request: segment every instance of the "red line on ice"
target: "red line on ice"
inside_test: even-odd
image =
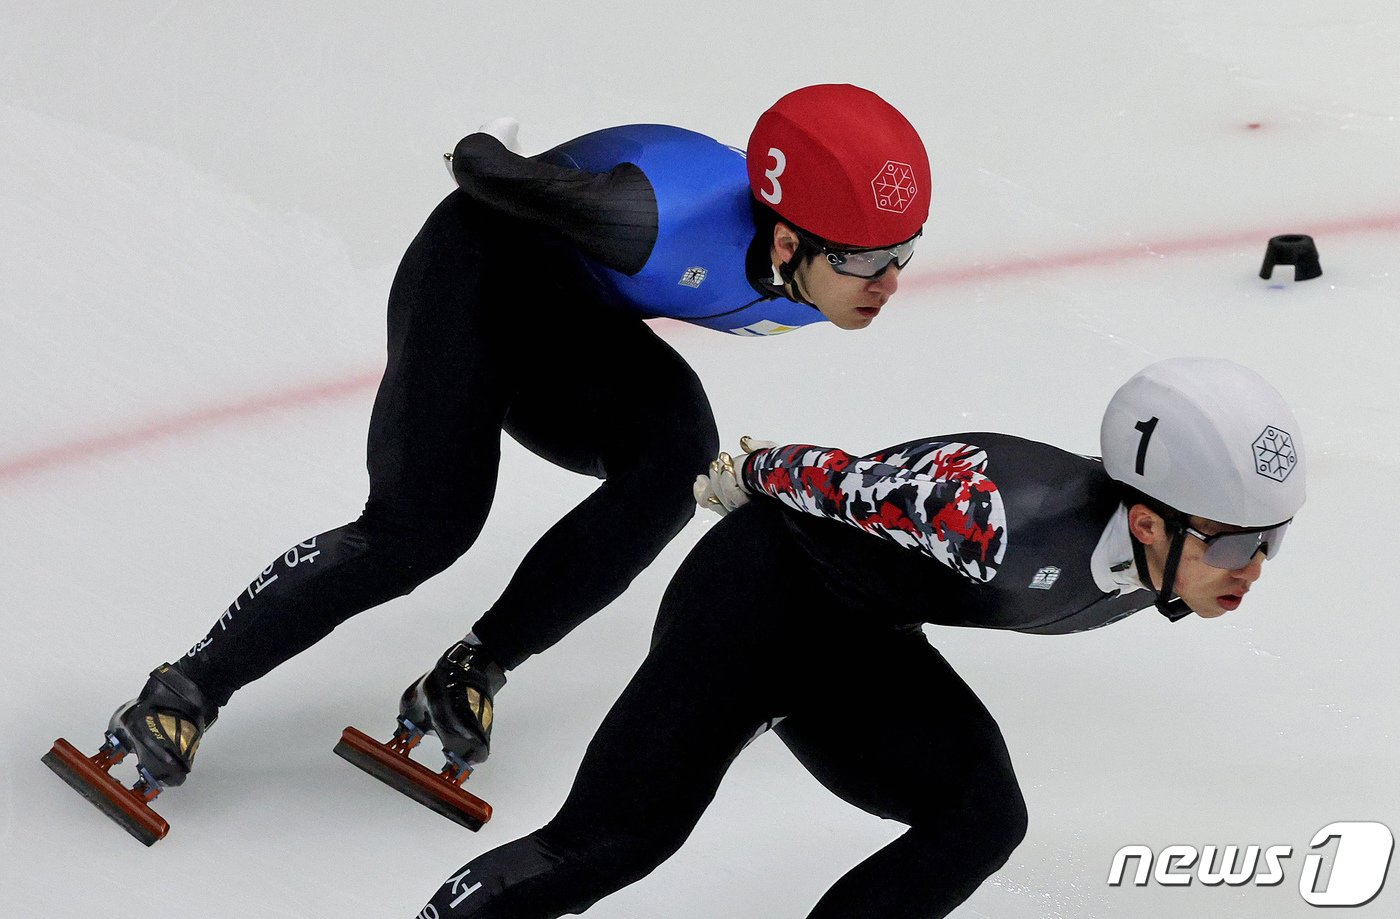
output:
[[[357,396],[377,386],[381,372],[360,371],[338,378],[136,423],[122,431],[95,434],[0,460],[0,485],[33,474],[233,420],[251,418],[321,402]],[[1400,230],[1400,213],[1327,221],[1295,221],[1295,225],[1186,238],[1162,242],[1073,251],[948,269],[910,280],[909,289],[932,289],[1042,272],[1056,272],[1074,268],[1251,245],[1260,246],[1271,236],[1281,232],[1303,232],[1320,237]],[[680,322],[666,322],[667,328],[692,328]]]
[[[136,423],[126,429],[73,440],[0,460],[0,484],[52,468],[68,465],[90,458],[114,453],[167,437],[239,419],[259,417],[279,411],[300,408],[307,405],[359,395],[377,385],[382,372],[358,372],[344,377],[242,399],[238,401],[193,409],[183,413]]]
[[[1227,249],[1242,245],[1257,246],[1261,262],[1265,243],[1271,236],[1291,232],[1299,232],[1318,237],[1324,237],[1400,230],[1400,214],[1383,214],[1377,216],[1329,221],[1298,221],[1296,226],[1275,227],[1271,230],[1253,230],[1186,238],[1159,243],[1147,242],[1108,248],[1074,251],[994,263],[970,265],[912,279],[910,287],[914,289],[930,289],[1033,273],[1059,271],[1069,268],[1103,265],[1140,259]],[[1326,265],[1325,238],[1321,247],[1323,264]],[[1285,269],[1285,277],[1292,277]]]

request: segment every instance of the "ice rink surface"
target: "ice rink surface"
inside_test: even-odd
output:
[[[926,434],[999,429],[1095,454],[1100,411],[1117,385],[1147,362],[1175,354],[1230,355],[1267,375],[1294,404],[1310,454],[1309,503],[1247,604],[1221,620],[1168,623],[1150,609],[1110,628],[1063,638],[930,628],[930,636],[1000,719],[1031,809],[1030,837],[956,915],[962,919],[1229,917],[1275,919],[1316,915],[1298,891],[1312,841],[1332,821],[1378,821],[1400,829],[1400,716],[1394,579],[1399,461],[1400,6],[1375,0],[1320,5],[1291,0],[959,4],[539,2],[527,5],[7,3],[0,41],[0,675],[4,789],[0,802],[0,909],[6,916],[409,917],[463,861],[540,826],[561,802],[589,736],[641,658],[665,581],[710,521],[699,516],[622,598],[551,651],[516,670],[502,696],[494,757],[471,783],[498,815],[476,836],[390,792],[330,753],[345,724],[386,734],[401,690],[492,601],[531,541],[593,486],[506,443],[497,507],[480,542],[454,567],[407,597],[362,616],[234,698],[207,739],[190,782],[158,799],[171,836],[146,850],[62,785],[38,760],[59,734],[91,751],[115,705],[136,693],[151,666],[182,654],[261,568],[295,542],[356,517],[366,492],[362,442],[383,354],[383,305],[397,257],[449,186],[440,155],[484,120],[515,115],[528,153],[601,126],[648,121],[685,125],[742,147],[755,117],[784,91],[813,82],[856,82],[886,95],[923,132],[934,168],[933,214],[900,293],[868,332],[815,327],[767,341],[659,325],[705,380],[727,446],[742,433],[867,451]],[[769,736],[745,751],[687,846],[651,876],[590,910],[599,919],[801,917],[836,877],[901,831],[830,796]],[[1112,855],[1123,845],[1291,845],[1278,886],[1109,886]],[[1313,233],[1326,274],[1306,283],[1256,276],[1268,236]],[[1393,881],[1358,916],[1396,916],[1400,881]],[[533,333],[530,278],[522,276],[516,311],[522,341]]]

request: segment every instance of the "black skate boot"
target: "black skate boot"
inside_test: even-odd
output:
[[[169,824],[148,806],[165,786],[177,786],[185,782],[204,731],[216,720],[217,709],[194,684],[166,663],[153,671],[139,697],[119,707],[110,720],[105,743],[93,757],[86,757],[61,737],[42,760],[67,783],[148,846],[167,834]],[[139,781],[129,790],[110,775],[110,769],[132,753],[136,753]]]
[[[338,755],[430,809],[475,831],[491,817],[490,805],[460,787],[474,767],[489,756],[494,696],[507,681],[503,670],[480,646],[461,641],[449,648],[430,671],[411,684],[402,695],[397,728],[389,744],[379,743],[354,727],[347,727],[335,749]],[[439,773],[434,773],[411,759],[409,754],[427,732],[439,736],[447,763]]]
[[[140,695],[117,709],[109,722],[108,735],[115,738],[126,751],[136,753],[144,778],[157,782],[162,786],[179,786],[185,781],[204,732],[217,718],[217,709],[189,679],[165,663],[152,673]]]
[[[450,761],[454,757],[471,766],[484,762],[489,755],[494,696],[507,681],[504,672],[480,646],[459,641],[445,652],[433,669],[409,686],[400,699],[400,717],[424,732],[437,734]]]

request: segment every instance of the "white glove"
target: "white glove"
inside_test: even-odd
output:
[[[741,481],[743,465],[749,454],[758,450],[776,446],[775,442],[758,440],[746,435],[740,439],[740,455],[735,457],[726,452],[720,453],[717,459],[711,462],[708,475],[698,475],[693,486],[693,492],[698,505],[702,508],[710,509],[723,516],[748,503],[751,497]]]
[[[510,116],[505,116],[492,119],[478,128],[478,133],[486,133],[498,139],[510,152],[519,154],[521,150],[518,142],[519,122]]]
[[[509,116],[503,116],[491,120],[480,126],[475,133],[485,133],[497,139],[511,152],[517,154],[521,153],[518,136],[520,126],[517,120]],[[452,165],[453,153],[445,153],[443,157],[448,172],[455,182],[456,178]]]

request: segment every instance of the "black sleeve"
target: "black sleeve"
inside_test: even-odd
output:
[[[493,209],[551,231],[590,258],[611,269],[633,276],[644,267],[656,243],[658,232],[658,208],[654,189],[642,170],[630,162],[620,164],[606,173],[591,173],[513,154],[496,138],[483,132],[465,136],[457,145],[452,156],[452,172],[459,186],[473,199]]]

